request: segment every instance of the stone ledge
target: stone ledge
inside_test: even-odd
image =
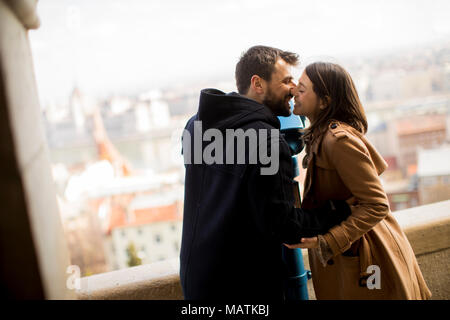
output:
[[[81,278],[81,288],[77,292],[78,299],[94,300],[99,299],[111,300],[118,299],[124,300],[131,299],[146,299],[150,300],[154,299],[177,300],[183,298],[179,276],[179,263],[178,258],[164,261],[100,274],[87,277]]]
[[[395,218],[399,223],[406,235],[416,255],[420,255],[450,248],[450,200],[431,204],[399,211],[394,213]]]
[[[81,289],[76,292],[79,299],[137,299],[170,300],[183,299],[179,277],[179,264],[178,259],[165,261],[86,277],[81,279]],[[438,288],[434,289],[434,283],[444,285],[449,280],[448,271],[434,268],[429,268],[423,261],[435,259],[444,252],[448,253],[450,246],[449,236],[450,232],[450,200],[433,204],[395,212],[395,216],[408,238],[416,254],[427,282],[433,294],[433,298],[449,299],[446,289]],[[308,281],[310,300],[315,298],[312,288],[312,282]],[[306,250],[303,253],[305,266],[309,265]],[[431,279],[440,279],[437,283]]]

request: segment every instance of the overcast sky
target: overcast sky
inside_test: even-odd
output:
[[[420,0],[346,1],[326,0],[322,1],[250,0],[190,0],[39,0],[38,13],[41,19],[41,28],[29,32],[39,91],[42,100],[59,99],[68,95],[76,82],[84,92],[94,95],[101,95],[113,93],[133,93],[154,88],[176,85],[200,79],[224,78],[233,80],[234,67],[241,53],[252,45],[261,44],[274,46],[299,53],[303,61],[323,57],[358,56],[404,47],[421,45],[450,39],[450,0]]]

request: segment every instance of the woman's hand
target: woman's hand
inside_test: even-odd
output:
[[[317,235],[316,237],[308,238],[301,238],[301,242],[297,244],[283,244],[290,249],[301,248],[318,248],[319,244]]]

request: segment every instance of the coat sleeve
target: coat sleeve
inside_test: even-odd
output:
[[[324,139],[323,148],[330,162],[335,168],[342,181],[352,194],[356,200],[355,204],[351,206],[351,213],[349,217],[340,224],[331,228],[324,236],[325,239],[332,251],[334,256],[344,252],[350,248],[352,243],[361,237],[387,216],[389,209],[388,201],[380,180],[375,166],[365,145],[359,138],[350,134],[346,134],[338,137],[333,136],[329,136]]]

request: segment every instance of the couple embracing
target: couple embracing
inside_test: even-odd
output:
[[[290,70],[299,63],[297,54],[266,46],[254,46],[244,53],[237,64],[235,73],[237,92],[225,93],[215,89],[201,90],[198,113],[187,122],[183,144],[186,170],[183,227],[180,261],[180,276],[185,300],[228,300],[283,301],[287,267],[282,258],[282,246],[290,248],[308,248],[316,299],[429,299],[431,294],[423,278],[411,246],[389,209],[388,200],[378,176],[387,168],[386,162],[364,136],[369,126],[354,84],[349,74],[340,65],[319,62],[308,65],[299,79],[294,79]],[[308,117],[310,124],[302,136],[307,149],[302,168],[307,170],[301,207],[296,206],[293,185],[294,174],[290,148],[283,136],[279,134],[280,122],[277,117],[291,115],[290,102],[293,98],[295,102],[293,113]],[[185,150],[195,144],[195,135],[212,129],[228,138],[227,132],[231,129],[244,135],[241,143],[224,142],[211,153],[216,161],[197,160],[219,139],[218,135],[200,143],[195,150]],[[363,285],[369,266],[377,266],[381,274],[381,285],[374,289]],[[275,165],[252,156],[264,154],[264,150],[276,164],[276,170],[264,170]],[[256,132],[256,140],[249,139],[251,131]],[[233,142],[240,137],[233,135]]]

